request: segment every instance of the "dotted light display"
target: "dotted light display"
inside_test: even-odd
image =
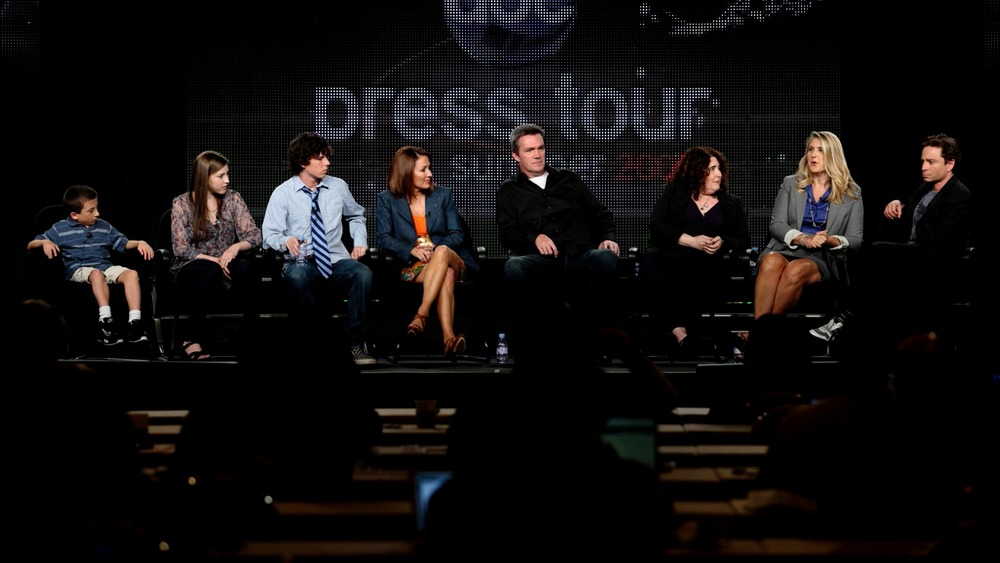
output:
[[[331,174],[347,180],[357,200],[368,209],[370,241],[374,244],[376,194],[383,189],[390,155],[401,145],[416,144],[430,150],[436,182],[453,188],[458,206],[471,225],[476,244],[485,246],[490,257],[503,257],[495,225],[495,195],[499,184],[516,170],[508,145],[509,131],[520,122],[534,122],[546,129],[549,165],[574,169],[615,215],[621,247],[646,249],[649,213],[679,154],[690,145],[708,145],[723,151],[730,163],[730,191],[741,197],[748,214],[753,245],[764,246],[773,198],[783,177],[794,172],[810,130],[840,131],[840,51],[836,41],[815,40],[822,25],[822,0],[710,3],[713,7],[678,11],[684,3],[583,1],[448,0],[391,9],[373,3],[348,19],[336,10],[278,13],[265,10],[235,10],[213,16],[203,37],[192,38],[188,53],[187,148],[192,158],[204,149],[218,150],[230,158],[232,187],[243,195],[260,222],[272,189],[288,178],[286,145],[298,133],[307,129],[324,135],[335,149]]]

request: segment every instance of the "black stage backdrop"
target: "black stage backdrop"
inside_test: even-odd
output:
[[[491,257],[502,257],[494,221],[495,190],[515,169],[506,140],[512,128],[523,121],[535,122],[546,128],[550,163],[575,170],[615,214],[621,246],[644,248],[648,230],[648,214],[677,155],[690,145],[707,144],[722,150],[732,162],[731,186],[746,202],[756,243],[763,244],[775,187],[795,167],[806,135],[812,129],[840,130],[840,41],[821,41],[803,49],[803,28],[825,36],[832,32],[819,2],[774,2],[751,8],[729,6],[727,2],[700,3],[698,13],[681,9],[682,2],[447,1],[407,4],[389,10],[374,2],[349,21],[336,13],[276,14],[272,11],[219,14],[211,25],[216,32],[193,37],[187,51],[187,156],[210,147],[233,159],[233,186],[247,198],[256,217],[262,217],[270,191],[287,177],[283,150],[298,131],[315,130],[329,139],[335,151],[333,174],[346,179],[360,203],[373,212],[376,194],[384,188],[389,157],[399,145],[414,144],[430,149],[437,183],[454,187],[457,204]]]
[[[808,132],[823,129],[840,134],[854,176],[865,191],[868,223],[875,225],[886,200],[919,182],[919,143],[925,135],[944,131],[959,138],[966,156],[959,173],[983,201],[994,201],[993,190],[983,184],[985,152],[980,132],[995,113],[983,89],[996,69],[996,9],[977,2],[958,3],[905,20],[868,13],[862,3],[827,0],[666,2],[448,0],[391,6],[377,1],[352,5],[349,13],[336,4],[207,2],[185,9],[160,4],[141,14],[108,7],[3,2],[3,64],[9,77],[7,175],[10,254],[19,256],[30,237],[30,216],[43,205],[57,202],[70,183],[86,183],[99,190],[101,214],[131,237],[155,241],[155,220],[186,187],[190,162],[200,150],[215,149],[230,157],[232,182],[261,220],[270,190],[286,178],[286,143],[299,131],[314,130],[328,137],[335,151],[332,174],[343,177],[370,214],[369,229],[374,244],[374,196],[384,188],[389,155],[401,144],[419,144],[431,150],[436,180],[455,189],[457,202],[492,257],[501,256],[493,219],[495,188],[515,170],[505,139],[513,125],[530,120],[548,129],[549,162],[576,170],[615,214],[622,246],[646,247],[648,213],[676,157],[688,146],[704,143],[724,151],[731,164],[730,189],[745,201],[755,246],[764,245],[773,196],[782,177],[795,171]]]

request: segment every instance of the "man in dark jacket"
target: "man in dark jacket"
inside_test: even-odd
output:
[[[923,181],[910,196],[905,204],[899,199],[888,202],[883,215],[891,221],[901,220],[901,241],[917,248],[928,257],[953,257],[960,254],[969,240],[973,207],[970,190],[956,177],[954,170],[961,158],[956,139],[942,134],[929,136],[924,142],[921,157],[921,169]]]
[[[921,161],[922,183],[906,197],[890,201],[882,213],[894,229],[887,240],[876,242],[866,252],[864,272],[870,283],[865,292],[867,301],[860,303],[873,318],[881,317],[892,321],[904,334],[889,333],[901,338],[925,330],[941,330],[945,310],[955,294],[950,289],[971,282],[958,277],[967,269],[961,268],[960,262],[969,243],[973,224],[973,205],[971,192],[954,174],[960,159],[960,152],[956,139],[943,134],[927,136],[922,144]],[[833,339],[845,324],[843,315],[812,331],[813,335],[828,340]]]
[[[511,153],[520,170],[500,186],[497,196],[496,214],[501,242],[511,255],[504,268],[504,277],[512,289],[516,307],[529,306],[540,296],[549,295],[568,296],[561,286],[553,286],[545,283],[553,274],[566,275],[569,280],[582,282],[582,302],[577,304],[579,314],[600,324],[608,321],[613,311],[615,282],[619,252],[613,215],[591,192],[575,172],[547,166],[545,160],[545,131],[536,124],[523,124],[514,129],[510,137]]]

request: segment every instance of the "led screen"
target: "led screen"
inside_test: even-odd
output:
[[[272,189],[287,178],[286,145],[299,131],[312,130],[324,135],[335,149],[331,174],[344,178],[369,214],[369,234],[373,245],[375,195],[384,188],[389,157],[400,145],[415,144],[430,150],[436,182],[453,188],[459,208],[471,225],[476,244],[485,246],[491,257],[504,256],[495,228],[495,194],[499,184],[516,170],[507,140],[513,126],[530,121],[546,128],[549,164],[575,170],[615,215],[621,247],[646,248],[649,212],[679,154],[690,145],[710,145],[724,152],[731,165],[730,190],[744,200],[755,246],[766,243],[768,215],[781,178],[794,171],[810,130],[840,131],[840,48],[837,41],[803,41],[803,29],[822,30],[825,22],[821,0],[750,2],[662,2],[449,0],[394,6],[377,3],[359,7],[357,16],[322,4],[306,10],[238,7],[217,10],[205,33],[191,37],[187,65],[187,147],[191,158],[204,149],[218,150],[230,157],[233,183],[260,221]]]

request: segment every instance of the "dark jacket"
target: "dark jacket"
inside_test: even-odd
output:
[[[664,256],[678,257],[691,253],[702,254],[698,251],[677,244],[680,235],[685,233],[691,236],[705,235],[710,237],[721,236],[723,240],[722,251],[715,255],[720,256],[735,250],[740,251],[749,247],[750,238],[746,216],[739,198],[729,193],[717,192],[718,205],[724,215],[722,225],[717,227],[705,221],[692,220],[686,216],[687,207],[692,200],[687,192],[672,185],[668,184],[653,208],[650,219],[650,239],[647,252],[657,252]]]
[[[406,198],[393,196],[387,189],[377,195],[376,220],[376,240],[382,250],[390,253],[399,260],[401,266],[409,263],[412,257],[410,253],[416,241],[417,237],[412,215]],[[439,186],[425,198],[425,214],[428,233],[432,242],[436,245],[445,245],[459,255],[470,270],[478,271],[479,267],[473,254],[469,251],[462,223],[452,196],[451,188]]]
[[[545,234],[554,241],[561,253],[573,258],[590,249],[594,249],[604,240],[616,241],[616,230],[613,215],[584,184],[577,174],[569,170],[546,167],[549,174],[545,189],[541,189],[520,171],[500,185],[497,195],[496,215],[501,243],[509,251],[522,255],[539,253],[534,242],[538,234]]]
[[[959,253],[968,244],[972,227],[973,209],[971,191],[954,175],[932,200],[918,223],[915,243],[930,252]],[[901,231],[894,240],[901,242],[909,242],[912,229],[913,213],[922,197],[932,189],[932,184],[924,182],[914,191],[905,203],[902,216]]]

